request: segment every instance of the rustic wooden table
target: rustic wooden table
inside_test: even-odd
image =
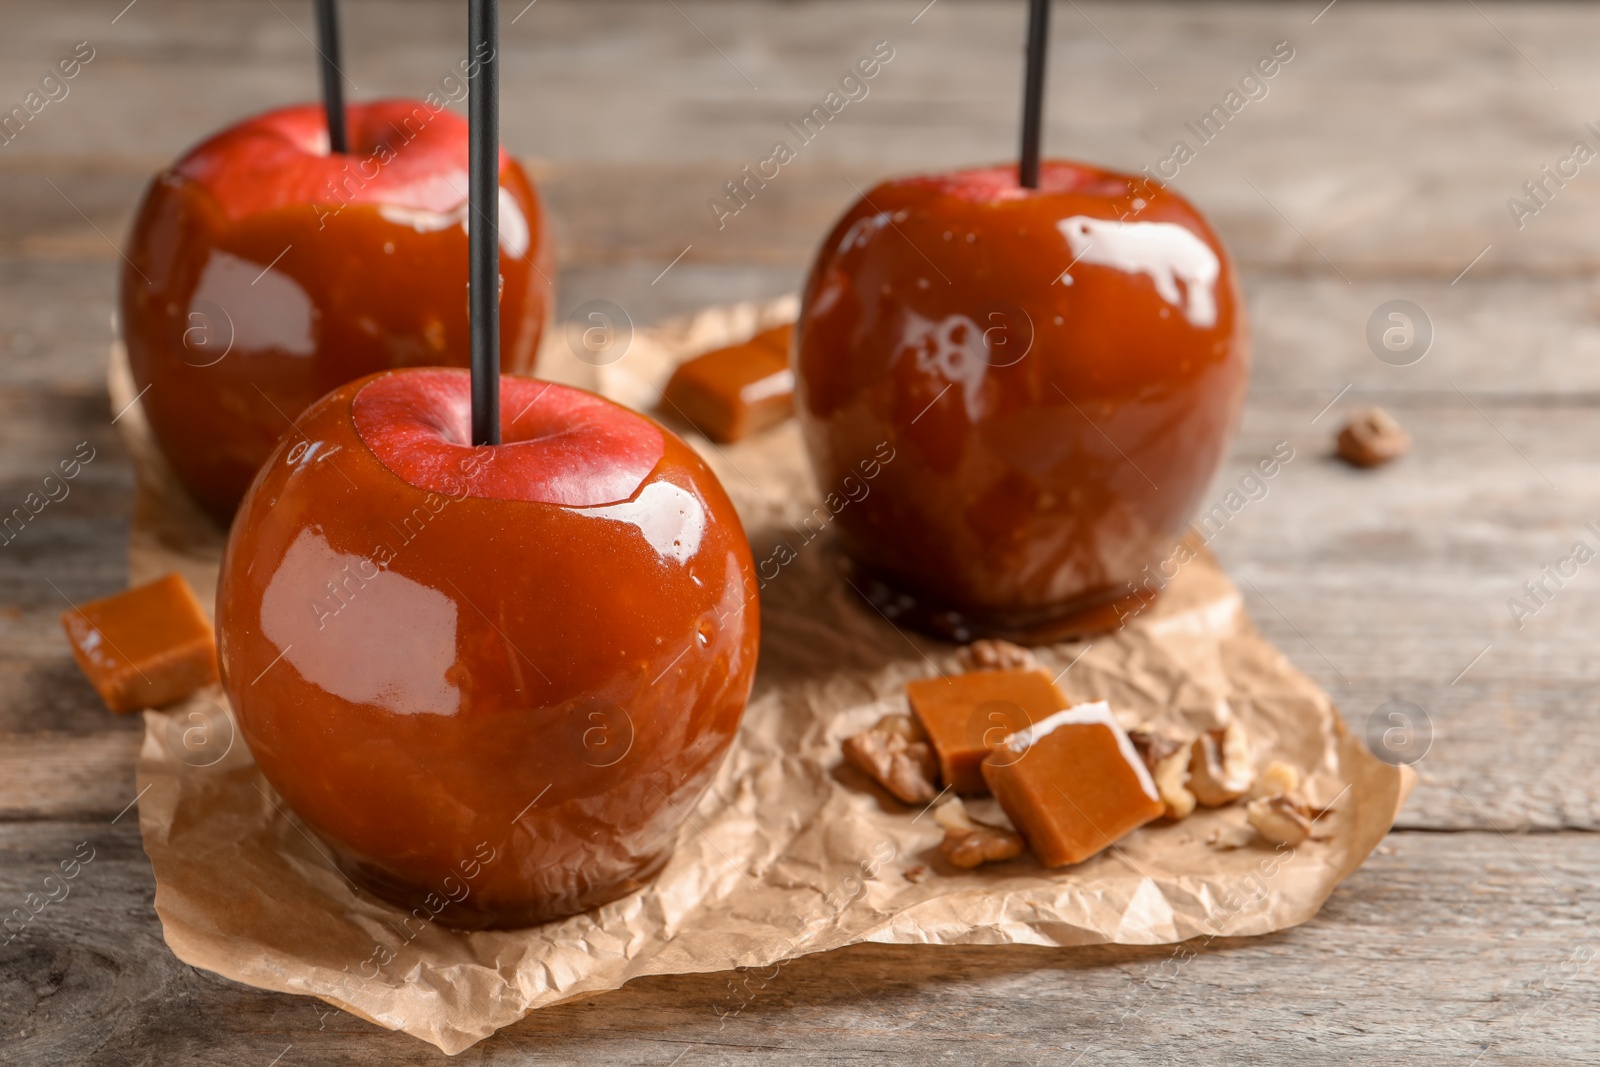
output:
[[[861,947],[796,961],[736,1017],[718,1018],[731,974],[641,980],[613,994],[540,1012],[461,1055],[462,1062],[838,1062],[1599,1063],[1600,735],[1589,720],[1600,669],[1600,566],[1546,579],[1578,541],[1600,548],[1600,423],[1600,168],[1578,165],[1574,141],[1600,150],[1597,8],[1549,4],[1110,4],[1067,1],[1056,7],[1047,148],[1131,169],[1160,166],[1181,138],[1197,150],[1175,180],[1211,217],[1240,262],[1256,335],[1256,368],[1244,425],[1220,488],[1281,439],[1298,457],[1214,542],[1266,633],[1329,690],[1356,731],[1395,698],[1418,704],[1421,784],[1386,843],[1306,926],[1269,937],[1147,949]],[[79,75],[0,151],[0,504],[9,511],[84,440],[96,454],[72,488],[0,551],[0,911],[14,907],[84,841],[95,851],[70,892],[0,950],[0,1061],[22,1063],[409,1063],[441,1060],[433,1048],[298,997],[263,993],[181,965],[164,946],[131,802],[139,721],[107,715],[72,663],[56,618],[63,605],[123,587],[132,477],[109,411],[104,368],[121,241],[145,181],[189,143],[243,115],[314,93],[306,1],[97,0],[0,2],[0,107],[8,109],[81,40],[94,51]],[[869,183],[886,174],[1008,158],[1013,153],[1022,6],[954,1],[510,3],[504,5],[504,140],[533,163],[559,230],[563,309],[604,296],[642,323],[703,304],[792,291],[827,224]],[[426,0],[348,0],[347,68],[361,96],[426,94],[464,52],[464,5]],[[880,40],[895,54],[871,88],[720,230],[706,204]],[[1357,474],[1328,456],[1341,411],[1375,399],[1414,433],[1415,454],[1387,470]],[[1282,40],[1294,56],[1208,145],[1187,129]],[[1379,360],[1366,339],[1370,318],[1389,300],[1411,300],[1431,324],[1431,347]],[[1517,620],[1507,602],[1544,578],[1547,591]]]

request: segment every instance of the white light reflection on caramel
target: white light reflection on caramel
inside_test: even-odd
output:
[[[1216,324],[1215,286],[1220,273],[1220,260],[1207,244],[1183,225],[1163,222],[1123,222],[1079,215],[1057,221],[1057,227],[1067,239],[1075,261],[1150,276],[1161,299],[1182,310],[1191,325],[1208,329]],[[1186,293],[1180,293],[1178,282],[1182,282]]]
[[[378,706],[398,714],[455,714],[460,708],[461,692],[445,675],[456,659],[457,608],[448,595],[378,566],[363,556],[335,551],[316,529],[302,529],[269,581],[262,600],[261,631],[305,679],[348,702]]]
[[[658,481],[646,486],[635,499],[620,504],[584,509],[581,513],[634,525],[659,556],[684,564],[698,552],[707,524],[704,507],[695,495],[670,482]]]
[[[190,303],[191,311],[185,322],[200,321],[192,317],[222,308],[231,324],[233,345],[242,350],[256,351],[275,350],[298,356],[311,356],[316,350],[313,322],[313,302],[301,286],[286,274],[220,251],[212,251]]]

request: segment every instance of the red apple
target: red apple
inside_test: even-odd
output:
[[[121,322],[135,383],[156,439],[184,485],[210,514],[226,523],[266,455],[304,409],[334,387],[377,370],[418,365],[467,365],[467,123],[455,114],[417,101],[391,100],[349,106],[349,154],[330,154],[323,111],[314,105],[285,108],[246,120],[199,145],[153,181],[136,218],[121,279]],[[552,300],[550,239],[537,194],[518,163],[501,153],[499,226],[502,285],[501,368],[529,372]]]
[[[962,640],[982,634],[1041,641],[1118,617],[1103,610],[1112,600],[1147,590],[1146,567],[1170,571],[1174,547],[1226,451],[1247,385],[1248,339],[1234,272],[1216,236],[1187,200],[1149,180],[1076,163],[1048,162],[1037,190],[1019,187],[1014,166],[888,181],[870,191],[840,219],[818,254],[805,291],[796,340],[797,407],[815,472],[824,488],[847,487],[864,463],[892,454],[864,495],[836,516],[843,545],[885,613]]]
[[[446,924],[466,927],[520,925],[577,912],[630,892],[664,864],[680,824],[706,789],[734,736],[752,681],[760,629],[752,561],[740,521],[715,476],[688,446],[645,416],[579,390],[529,379],[502,378],[503,444],[472,448],[468,373],[459,370],[415,369],[382,373],[342,386],[305,412],[259,472],[232,527],[222,568],[216,614],[222,675],[243,735],[264,775],[304,822],[331,845],[348,874],[375,892]]]

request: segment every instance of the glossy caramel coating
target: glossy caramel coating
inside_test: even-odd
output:
[[[657,871],[733,740],[755,669],[760,619],[750,554],[740,521],[713,474],[687,445],[643,416],[577,390],[509,377],[502,379],[503,445],[471,449],[465,372],[417,369],[380,375],[343,386],[303,414],[302,436],[281,440],[243,504],[228,541],[217,599],[223,677],[244,737],[267,780],[361,885],[408,908],[450,899],[434,921],[460,927],[517,926],[574,913],[629,893]]]
[[[1077,164],[1046,163],[1038,191],[1019,188],[1012,167],[903,179],[878,185],[844,215],[821,248],[804,293],[796,343],[796,405],[818,481],[826,492],[885,440],[896,450],[868,498],[839,516],[842,543],[868,581],[881,582],[885,611],[960,639],[990,635],[1033,641],[1053,623],[1125,595],[1172,550],[1222,458],[1236,423],[1246,383],[1249,345],[1234,273],[1214,233],[1184,199],[1145,180]]]
[[[351,153],[330,156],[320,107],[296,106],[249,119],[203,143],[153,181],[136,216],[121,279],[121,326],[136,387],[155,437],[181,482],[210,515],[226,525],[261,462],[307,406],[338,385],[382,369],[424,365],[468,365],[466,190],[466,123],[448,109],[435,113],[418,101],[382,101],[349,107]],[[529,373],[552,301],[550,237],[538,196],[519,164],[501,157],[501,367],[508,372]]]

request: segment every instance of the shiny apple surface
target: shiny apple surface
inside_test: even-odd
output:
[[[760,619],[750,553],[739,519],[715,477],[688,445],[644,416],[582,391],[529,379],[502,378],[503,444],[471,447],[468,374],[431,368],[390,372],[345,385],[308,410],[259,472],[229,536],[218,595],[217,618],[223,678],[242,732],[264,775],[297,815],[330,845],[350,877],[387,899],[459,927],[520,926],[585,910],[638,888],[666,862],[681,822],[707,787],[735,735],[755,669]]]
[[[1073,163],[1047,162],[1037,191],[1019,187],[1014,166],[888,181],[867,192],[839,221],[821,248],[805,289],[795,345],[797,408],[815,473],[825,493],[886,442],[894,452],[866,498],[838,514],[841,541],[876,603],[893,616],[961,640],[984,634],[1047,640],[1084,613],[1114,623],[1118,614],[1095,610],[1143,588],[1145,571],[1168,559],[1225,452],[1236,425],[1248,375],[1248,336],[1235,274],[1219,241],[1195,209],[1176,193],[1140,178]]]
[[[156,439],[182,483],[212,516],[226,524],[261,463],[304,408],[338,385],[379,370],[420,365],[468,365],[467,126],[456,114],[416,101],[392,99],[349,107],[350,153],[330,155],[320,107],[290,107],[251,118],[205,141],[153,181],[137,214],[121,277],[121,326],[135,383]],[[507,372],[530,373],[552,298],[550,236],[537,193],[520,166],[502,153],[499,213],[502,286],[501,365]]]

